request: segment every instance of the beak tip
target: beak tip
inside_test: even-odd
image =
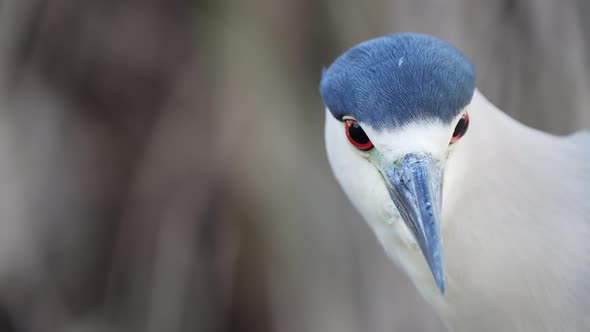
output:
[[[427,261],[430,268],[435,281],[442,295],[444,295],[446,290],[446,286],[444,268],[444,264],[441,256],[438,255],[434,257],[427,257]],[[438,252],[442,251],[440,248]]]
[[[444,276],[441,274],[440,274],[436,276],[435,275],[436,283],[442,295],[444,295],[446,291],[446,288]]]
[[[431,271],[432,275],[437,286],[443,296],[446,290],[446,285],[444,269],[444,265],[442,260],[440,256],[436,257],[437,258],[431,257],[427,257],[427,261]]]

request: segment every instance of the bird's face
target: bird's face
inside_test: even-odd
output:
[[[417,283],[422,282],[425,274],[431,283],[430,270],[441,292],[445,289],[441,224],[443,176],[445,165],[454,147],[467,130],[469,119],[465,110],[471,101],[475,90],[475,75],[472,64],[454,47],[431,36],[410,33],[385,36],[364,42],[343,53],[324,71],[320,85],[320,91],[327,110],[326,131],[327,151],[334,173],[352,202],[370,224],[391,256],[397,259]]]
[[[449,123],[433,120],[417,120],[395,129],[374,128],[369,124],[357,120],[351,115],[345,115],[338,119],[327,109],[326,114],[326,142],[329,161],[338,180],[351,201],[378,234],[383,234],[383,229],[389,229],[387,233],[397,238],[389,240],[407,244],[410,251],[401,251],[390,254],[397,255],[405,255],[413,250],[413,257],[396,257],[403,262],[416,258],[415,252],[421,252],[441,292],[445,290],[443,251],[443,240],[441,236],[441,220],[443,175],[446,162],[455,146],[466,132],[469,124],[469,118],[466,111],[459,111],[453,120]]]

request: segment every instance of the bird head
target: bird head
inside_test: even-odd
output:
[[[406,244],[411,250],[401,250],[389,254],[403,262],[419,259],[426,263],[440,291],[444,294],[445,284],[443,249],[443,239],[441,235],[443,188],[445,165],[468,128],[469,116],[466,111],[475,91],[475,76],[472,64],[454,47],[434,37],[412,33],[385,36],[364,42],[343,53],[323,73],[319,90],[326,106],[326,144],[329,160],[337,179],[353,204],[380,237],[381,242],[393,241]]]

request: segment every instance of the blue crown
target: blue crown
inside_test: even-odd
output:
[[[347,114],[377,129],[400,127],[413,121],[438,119],[444,123],[450,123],[455,117],[471,100],[475,87],[475,75],[473,66],[456,48],[432,36],[414,33],[404,33],[384,36],[364,42],[352,48],[337,58],[331,66],[323,72],[320,87],[320,92],[325,104],[338,120]]]

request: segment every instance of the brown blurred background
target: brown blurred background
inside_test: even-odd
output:
[[[320,70],[346,49],[363,40],[399,30],[431,33],[458,46],[476,64],[479,88],[498,106],[528,125],[559,134],[590,127],[590,57],[590,2],[583,0],[378,0],[361,2],[350,0],[0,0],[0,332],[105,331],[258,331],[443,331],[441,324],[416,293],[410,281],[391,264],[360,217],[356,214],[334,181],[325,158],[323,139],[323,108],[317,89]]]

